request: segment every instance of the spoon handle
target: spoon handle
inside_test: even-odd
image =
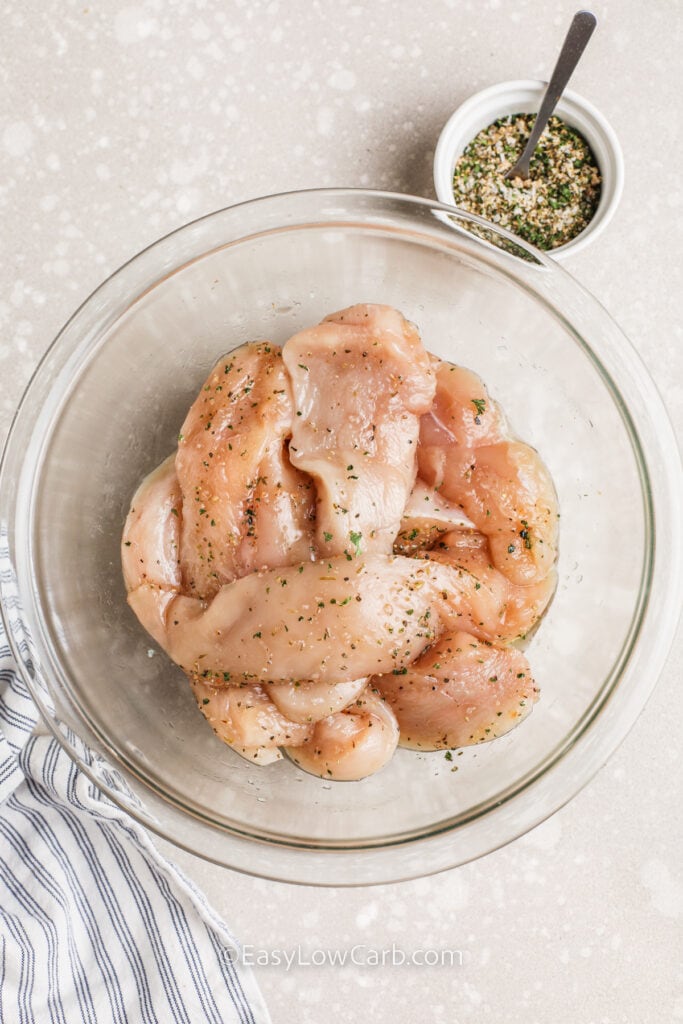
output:
[[[582,10],[575,14],[567,34],[529,138],[521,156],[516,163],[506,174],[506,178],[521,178],[525,180],[529,178],[529,165],[539,139],[559,100],[597,24],[596,16],[590,11]]]

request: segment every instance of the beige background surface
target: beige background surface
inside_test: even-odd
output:
[[[258,194],[311,186],[360,185],[431,195],[431,159],[438,132],[454,107],[471,92],[502,79],[547,75],[576,3],[489,0],[413,2],[147,0],[134,7],[107,0],[12,0],[2,5],[0,164],[3,275],[0,290],[0,431],[3,437],[29,374],[65,319],[101,280],[140,248],[195,216]],[[652,700],[616,756],[573,802],[530,835],[476,863],[431,879],[357,891],[312,890],[242,877],[170,851],[204,888],[244,943],[271,948],[378,948],[449,948],[464,951],[462,967],[278,967],[258,972],[276,1023],[336,1021],[490,1021],[526,1024],[644,1024],[683,1019],[683,978],[676,962],[683,914],[680,666],[683,638],[680,631],[668,668]],[[654,375],[680,434],[683,424],[683,340],[680,319],[683,207],[680,138],[682,6],[672,0],[595,2],[601,24],[572,86],[599,106],[618,132],[626,159],[626,187],[621,207],[606,234],[564,265],[597,295],[633,340]]]

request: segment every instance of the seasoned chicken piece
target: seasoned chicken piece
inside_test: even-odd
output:
[[[315,478],[318,492],[317,525],[318,550],[324,559],[342,554],[349,560],[369,552],[390,552],[415,475],[415,454],[419,429],[419,416],[429,408],[434,388],[428,360],[417,333],[397,311],[385,307],[361,305],[330,316],[316,328],[298,334],[285,345],[283,356],[292,379],[296,408],[290,452],[292,462]],[[333,763],[335,777],[358,777],[375,769],[368,762],[367,742],[359,740],[366,730],[355,703],[345,712],[334,714],[316,727],[314,755],[307,753],[308,769],[323,775]],[[352,763],[345,754],[344,769],[339,763],[339,743],[343,735],[343,747],[352,735],[357,746]],[[372,757],[376,758],[378,731],[375,722],[375,730]],[[363,645],[361,636],[351,641],[351,648]],[[337,695],[350,684],[336,682]],[[306,701],[307,714],[318,712]],[[394,751],[384,744],[388,756]]]
[[[320,558],[346,551],[352,558],[361,554],[390,552],[415,478],[419,417],[430,408],[434,392],[434,375],[416,329],[395,310],[385,306],[361,305],[334,314],[319,325],[294,335],[284,346],[283,358],[292,382],[295,411],[289,453],[292,464],[315,478],[318,498],[316,536]]]
[[[311,736],[302,745],[287,748],[287,753],[293,761],[307,772],[325,778],[344,781],[359,780],[378,771],[391,759],[399,740],[398,724],[391,708],[372,687],[367,687],[358,699],[352,703],[346,711],[324,718],[316,723]]]
[[[157,584],[169,589],[180,589],[181,577],[178,544],[181,497],[174,467],[174,457],[170,456],[145,478],[134,494],[124,527],[121,552],[124,579],[128,592],[143,583]]]
[[[134,597],[131,604],[144,628],[164,648],[167,644],[165,622],[166,608],[179,591],[181,584],[179,553],[179,517],[182,506],[180,491],[175,472],[173,455],[145,478],[135,493],[124,527],[121,550],[124,579],[130,599],[144,583],[144,594],[154,593],[154,599],[140,601],[138,605]]]
[[[219,738],[249,760],[262,764],[279,759],[278,747],[290,744],[298,744],[309,738],[312,733],[312,725],[293,722],[283,715],[260,686],[213,686],[199,679],[191,679],[191,685],[200,709]]]
[[[419,475],[448,500],[459,505],[477,528],[488,537],[492,559],[496,567],[514,583],[522,585],[540,582],[551,571],[557,555],[557,501],[552,481],[537,452],[522,442],[503,441],[494,445],[471,449],[421,446],[419,452]]]
[[[474,571],[463,564],[467,556],[444,551],[442,559],[420,560],[402,557],[373,556],[350,563],[343,554],[320,563],[307,563],[251,574],[223,587],[209,603],[172,593],[172,600],[157,586],[141,586],[128,597],[132,607],[144,621],[165,620],[166,632],[163,644],[170,655],[190,676],[218,685],[239,685],[254,682],[274,684],[311,681],[324,684],[349,683],[368,675],[403,669],[441,632],[465,629],[485,638],[508,639],[521,621],[528,622],[534,613],[524,608],[508,618],[501,602],[509,591],[500,574],[487,573],[480,557]],[[546,591],[533,592],[532,610],[540,607]]]
[[[499,409],[486,392],[480,380],[469,371],[441,362],[437,369],[437,389],[432,409],[422,418],[418,454],[419,477],[443,498],[459,507],[477,528],[488,537],[493,562],[512,582],[521,585],[539,582],[550,572],[557,555],[558,515],[557,500],[552,480],[538,453],[527,444],[504,437],[504,425]]]
[[[500,407],[490,396],[480,378],[472,370],[432,357],[432,364],[436,377],[436,389],[433,404],[421,423],[421,443],[439,445],[454,444],[467,449],[498,442],[506,438],[505,421]]]
[[[458,575],[462,603],[470,612],[472,630],[478,638],[498,643],[508,643],[526,635],[544,612],[555,590],[557,579],[554,569],[538,583],[522,586],[515,585],[493,565],[488,540],[484,535],[473,530],[459,529],[444,534],[422,557],[451,566]]]
[[[269,448],[261,462],[249,503],[245,509],[246,531],[239,550],[238,567],[240,576],[265,568],[275,568],[315,557],[315,487],[312,479],[291,465],[288,456],[288,440]]]
[[[181,559],[184,592],[205,599],[212,597],[223,584],[264,565],[284,564],[310,557],[314,509],[312,482],[288,463],[286,447],[292,420],[291,390],[279,347],[266,342],[245,344],[220,360],[211,372],[180,430],[176,469],[183,500],[181,539]]]
[[[391,707],[399,723],[401,746],[425,750],[461,747],[490,740],[509,731],[529,713],[538,695],[527,660],[522,653],[513,648],[500,648],[482,643],[468,633],[459,632],[442,638],[402,674],[377,677],[372,681]]]
[[[249,575],[223,587],[208,605],[190,597],[176,596],[167,613],[168,654],[190,674],[202,676],[208,681],[277,683],[308,680],[327,683],[348,682],[410,663],[433,638],[443,622],[456,623],[461,614],[453,584],[458,577],[448,566],[399,557],[372,556],[351,562],[343,555],[317,563],[306,563]],[[150,601],[158,600],[157,590],[148,592]]]
[[[269,685],[266,690],[267,696],[291,722],[308,723],[318,721],[342,710],[355,701],[365,688],[367,683],[367,677],[347,682],[327,683],[306,681],[302,682],[288,682]]]
[[[431,548],[442,535],[455,528],[471,528],[472,524],[464,515],[460,508],[443,499],[438,493],[418,478],[408,499],[398,533],[393,544],[394,553],[413,556],[425,549]]]
[[[163,648],[169,648],[167,626],[169,609],[179,592],[182,582],[178,555],[182,502],[173,455],[145,479],[135,495],[126,521],[122,542],[122,562],[129,603],[144,627]],[[259,686],[236,687],[207,685],[199,676],[190,680],[200,709],[210,722],[219,737],[247,759],[264,765],[281,757],[277,748],[284,744],[301,742],[310,734],[310,727],[289,721]],[[362,689],[364,681],[356,688]]]

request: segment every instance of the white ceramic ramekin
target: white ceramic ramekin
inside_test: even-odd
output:
[[[533,79],[504,82],[490,87],[472,96],[454,112],[444,127],[439,138],[434,157],[434,182],[438,199],[444,203],[454,205],[453,176],[455,163],[469,142],[483,129],[499,118],[514,113],[537,113],[547,84]],[[603,116],[594,106],[574,92],[565,91],[557,105],[555,113],[584,136],[594,154],[602,175],[601,196],[597,211],[587,227],[571,241],[548,252],[553,258],[562,258],[583,248],[600,234],[614,214],[622,193],[624,176],[623,156],[615,133]]]

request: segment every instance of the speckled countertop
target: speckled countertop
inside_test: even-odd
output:
[[[65,319],[101,280],[140,248],[191,218],[257,194],[312,186],[363,185],[432,196],[431,159],[438,132],[453,108],[471,92],[502,79],[546,75],[576,3],[437,0],[408,2],[149,0],[133,7],[110,0],[8,0],[2,10],[0,181],[3,239],[0,299],[0,431],[4,437],[16,403],[37,361]],[[210,895],[244,944],[274,947],[450,948],[464,952],[461,967],[263,967],[258,975],[276,1023],[373,1020],[534,1024],[648,1024],[683,1019],[683,980],[677,960],[683,914],[680,672],[683,638],[680,630],[666,673],[640,720],[609,765],[567,807],[526,837],[476,863],[421,881],[355,891],[313,890],[242,877],[167,849]],[[595,3],[601,23],[572,86],[602,109],[621,138],[626,162],[626,189],[614,221],[600,240],[564,265],[596,294],[636,344],[664,395],[679,434],[683,426],[683,333],[679,313],[682,290],[683,187],[680,176],[681,6],[677,1]]]

